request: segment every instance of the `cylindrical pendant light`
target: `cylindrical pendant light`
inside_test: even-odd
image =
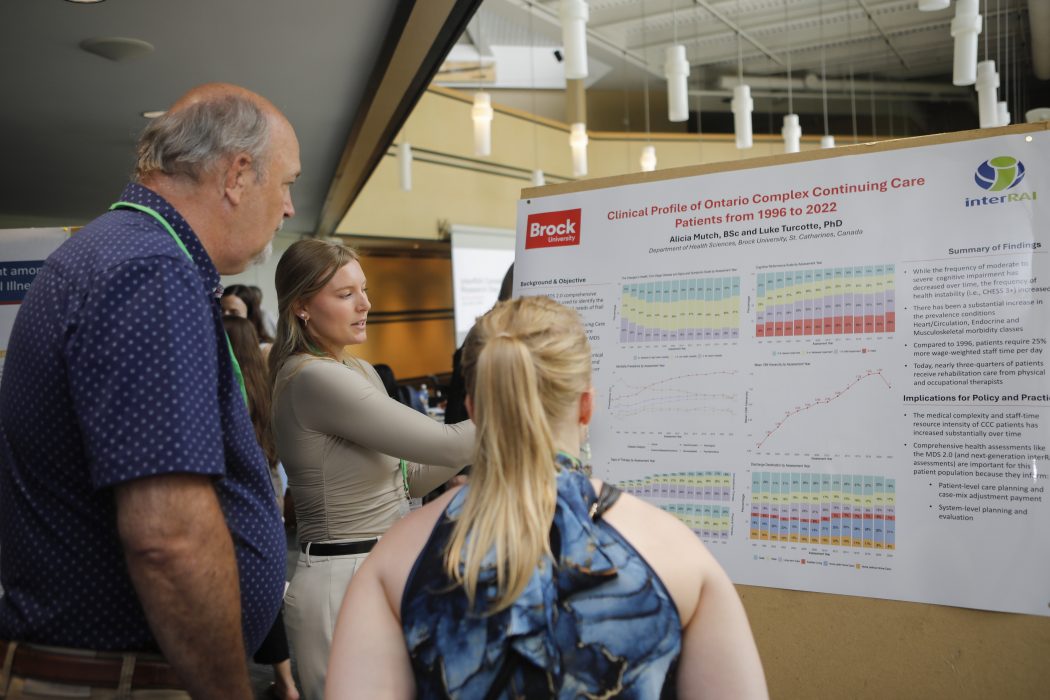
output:
[[[737,149],[748,149],[752,147],[752,121],[753,101],[750,95],[750,85],[740,84],[734,87],[731,108],[734,115],[734,127]]]
[[[533,186],[541,186],[545,185],[545,177],[543,169],[536,169],[532,171],[531,180]]]
[[[994,59],[978,62],[976,72],[976,90],[978,95],[979,121],[980,128],[990,128],[998,126],[997,90],[999,86],[999,77],[996,71]]]
[[[787,61],[788,101],[788,113],[784,115],[783,121],[782,132],[785,153],[795,153],[800,151],[801,128],[798,115],[793,110],[793,92],[792,85],[793,81],[791,57],[791,52],[789,48],[786,53]],[[784,26],[788,27],[788,1],[784,0]]]
[[[1011,117],[1006,100],[997,102],[997,122],[998,126],[1008,126],[1011,122]]]
[[[918,9],[924,12],[939,11],[948,8],[950,5],[950,0],[918,0]]]
[[[786,114],[783,119],[782,134],[784,141],[784,153],[795,153],[800,151],[800,138],[802,132],[797,114]]]
[[[835,147],[835,139],[833,135],[825,135],[821,137],[820,146],[823,149],[829,149]]]
[[[650,172],[655,170],[657,163],[657,158],[654,145],[648,144],[642,148],[640,160],[640,167],[642,172]]]
[[[573,175],[577,177],[587,176],[587,151],[588,137],[586,131],[586,124],[579,122],[570,125],[570,136],[569,141],[572,152],[573,168]]]
[[[683,122],[688,120],[688,109],[687,80],[690,73],[690,67],[686,57],[686,47],[680,43],[666,47],[664,68],[668,89],[668,119],[672,122]]]
[[[474,101],[471,113],[474,127],[474,152],[476,156],[488,156],[491,152],[491,125],[493,118],[493,110],[491,106],[491,96],[485,92],[477,92],[474,97]]]
[[[589,16],[588,6],[585,0],[562,0],[560,7],[560,12],[563,40],[565,75],[566,79],[582,79],[588,77],[586,26]]]
[[[409,143],[404,141],[399,144],[397,153],[399,169],[399,177],[401,189],[406,192],[411,191],[412,187],[412,150]]]
[[[1027,123],[1034,123],[1042,121],[1050,121],[1050,107],[1039,107],[1028,110],[1025,114],[1025,119]]]
[[[977,75],[976,71],[977,59],[977,37],[982,29],[982,19],[978,12],[978,0],[957,0],[955,15],[951,23],[951,35],[954,39],[953,84],[958,86],[971,85],[975,83]]]

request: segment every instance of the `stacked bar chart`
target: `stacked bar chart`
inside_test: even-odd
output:
[[[751,541],[770,541],[890,550],[895,549],[895,479],[877,475],[755,472],[752,476],[752,493],[750,535]]]
[[[733,476],[730,472],[714,471],[691,471],[685,472],[655,474],[642,478],[623,481],[618,484],[621,490],[642,498],[664,498],[729,502],[733,500]]]
[[[699,536],[704,542],[728,542],[731,533],[732,525],[730,509],[726,506],[683,503],[662,505],[662,509],[678,518]]]
[[[620,341],[626,343],[700,342],[739,338],[740,276],[687,279],[675,279],[623,284],[622,291]]]
[[[895,266],[891,264],[880,265],[790,270],[757,273],[755,337],[764,338],[775,337],[891,333],[895,331]]]

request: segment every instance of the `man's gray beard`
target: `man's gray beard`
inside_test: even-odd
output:
[[[263,265],[271,258],[273,251],[273,246],[272,241],[267,244],[265,248],[253,258],[249,264],[249,266],[254,266]]]

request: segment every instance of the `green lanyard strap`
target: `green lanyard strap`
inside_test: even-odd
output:
[[[110,210],[125,208],[139,211],[152,217],[158,221],[164,229],[174,240],[178,246],[190,261],[194,262],[191,254],[184,243],[166,219],[152,208],[132,202],[118,201],[111,206]],[[248,398],[242,370],[234,353],[228,334],[224,334],[225,339],[235,378],[239,387],[243,399],[248,406]]]
[[[411,499],[407,468],[407,462],[405,459],[401,459],[399,464],[402,478],[402,482],[406,498],[407,499]]]

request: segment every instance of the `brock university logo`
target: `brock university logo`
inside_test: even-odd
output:
[[[530,215],[527,220],[525,249],[578,245],[580,244],[581,226],[581,208]]]
[[[1022,162],[1011,156],[999,156],[990,159],[980,164],[975,173],[975,180],[976,184],[986,190],[997,192],[1013,188],[1023,180],[1025,173],[1025,168]]]

